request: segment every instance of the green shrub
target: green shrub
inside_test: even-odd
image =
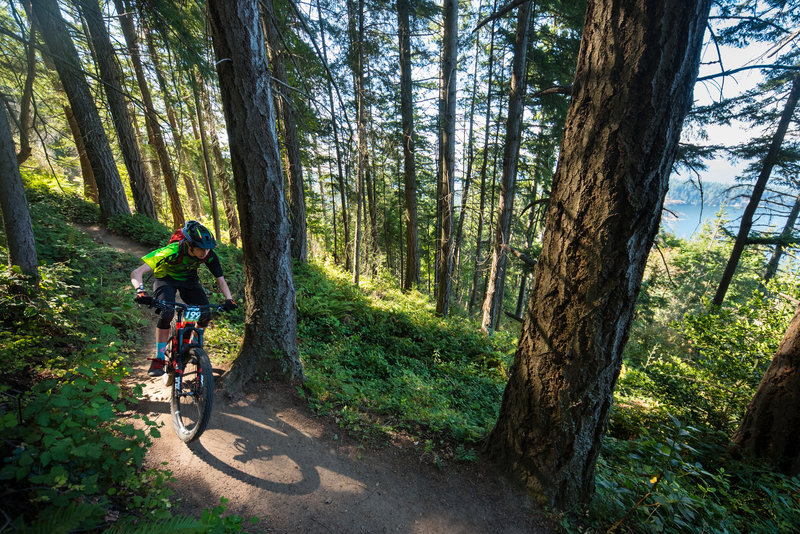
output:
[[[137,213],[132,215],[117,215],[110,218],[107,222],[106,226],[112,232],[118,235],[127,237],[139,243],[156,248],[166,245],[173,232],[169,227],[149,217]]]

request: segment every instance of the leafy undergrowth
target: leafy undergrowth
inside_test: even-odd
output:
[[[74,194],[51,190],[42,176],[26,176],[26,184],[37,247],[41,280],[37,282],[24,277],[16,270],[0,269],[0,394],[0,453],[3,459],[0,469],[0,508],[5,526],[20,532],[73,532],[77,531],[142,532],[166,531],[176,525],[188,532],[241,532],[241,517],[223,517],[224,506],[207,511],[201,518],[173,517],[170,508],[172,493],[165,485],[172,475],[167,471],[143,468],[143,459],[151,439],[160,435],[155,423],[145,418],[135,427],[127,407],[141,395],[141,388],[124,389],[120,382],[130,372],[125,363],[127,354],[134,350],[144,320],[132,308],[128,274],[136,264],[136,258],[96,244],[83,233],[75,230],[69,222],[97,223],[98,209]],[[0,246],[0,258],[6,264],[7,250]]]
[[[671,262],[672,274],[650,272],[643,289],[632,334],[615,394],[615,402],[596,471],[596,495],[589,506],[563,520],[567,531],[664,532],[794,532],[800,524],[800,478],[781,476],[761,461],[734,456],[728,441],[741,419],[791,319],[795,308],[777,295],[798,293],[796,280],[787,277],[774,282],[767,293],[756,289],[764,258],[756,250],[742,258],[742,271],[724,307],[712,311],[702,299],[702,278],[715,278],[709,269],[719,267],[718,258],[724,258],[729,242],[712,242],[702,235],[698,243],[673,241],[661,251]]]

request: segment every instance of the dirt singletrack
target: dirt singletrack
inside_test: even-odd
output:
[[[175,479],[171,484],[176,494],[175,512],[197,515],[220,502],[221,497],[228,499],[227,512],[246,518],[259,517],[259,523],[245,527],[249,532],[374,533],[546,533],[554,530],[523,491],[513,485],[486,461],[468,464],[448,463],[437,469],[420,443],[399,435],[391,443],[376,449],[366,448],[339,428],[332,418],[315,416],[293,388],[270,381],[233,400],[217,387],[209,427],[198,440],[187,445],[180,441],[173,431],[169,408],[169,392],[160,379],[151,379],[145,374],[154,345],[150,340],[131,364],[133,369],[129,384],[144,383],[144,397],[134,409],[163,424],[160,436],[147,453],[146,466],[170,469]],[[149,252],[140,245],[113,235],[98,226],[80,227],[99,242],[139,256]],[[215,368],[215,377],[225,370]]]

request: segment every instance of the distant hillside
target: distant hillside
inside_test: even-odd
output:
[[[718,182],[703,181],[702,184],[703,189],[701,198],[701,192],[697,184],[689,181],[679,180],[671,180],[665,203],[668,205],[683,204],[700,206],[702,202],[706,206],[721,206],[726,199],[730,199],[734,193],[730,191],[731,185]]]

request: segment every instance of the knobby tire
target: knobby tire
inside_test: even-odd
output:
[[[179,438],[186,443],[190,442],[199,437],[205,429],[209,421],[213,405],[214,382],[212,368],[207,354],[203,349],[194,347],[184,351],[181,379],[175,381],[171,389],[171,400],[170,405],[175,431]]]

